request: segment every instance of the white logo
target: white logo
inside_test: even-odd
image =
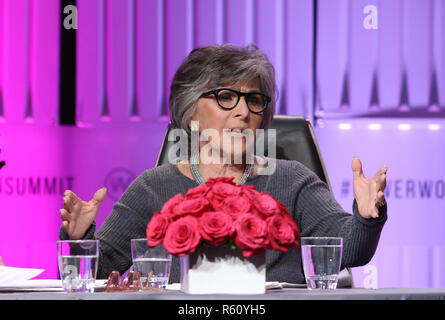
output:
[[[65,265],[63,269],[63,278],[66,279],[73,280],[77,279],[78,275],[78,269],[75,267],[77,266],[69,265]]]
[[[78,29],[78,19],[77,10],[76,6],[72,5],[67,5],[66,7],[65,5],[63,12],[68,15],[64,18],[63,23],[64,28],[68,30],[71,29]]]
[[[363,12],[363,13],[368,15],[363,19],[363,25],[365,29],[378,29],[378,14],[377,7],[373,5],[368,5],[364,7]]]

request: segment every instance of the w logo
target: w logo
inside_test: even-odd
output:
[[[124,192],[129,186],[135,178],[135,176],[130,170],[123,168],[117,168],[108,173],[105,179],[105,185],[107,189],[109,196],[114,200],[118,200]]]

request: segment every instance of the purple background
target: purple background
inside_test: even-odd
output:
[[[111,210],[114,202],[133,178],[154,165],[167,123],[169,84],[178,65],[194,47],[211,44],[232,43],[243,45],[253,42],[266,52],[276,68],[280,96],[276,113],[303,116],[312,120],[336,199],[350,212],[353,197],[350,161],[356,155],[362,159],[366,176],[371,176],[382,164],[389,167],[387,195],[389,215],[376,255],[367,266],[352,269],[357,287],[445,287],[445,247],[445,175],[443,167],[445,160],[445,2],[438,0],[319,0],[317,9],[316,58],[316,88],[313,88],[314,9],[312,0],[78,0],[77,47],[76,127],[58,126],[59,43],[61,6],[59,0],[0,0],[0,159],[8,163],[0,172],[0,255],[9,266],[45,268],[41,278],[58,277],[55,242],[58,235],[63,190],[69,187],[85,200],[89,200],[96,189],[106,185],[110,191],[100,210],[97,220],[99,227]],[[378,29],[365,29],[363,8],[370,3],[378,8]],[[369,130],[369,124],[380,124],[380,130]]]

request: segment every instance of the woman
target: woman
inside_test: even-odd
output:
[[[200,159],[192,146],[190,159],[146,170],[134,181],[115,205],[111,213],[98,232],[94,234],[95,228],[94,220],[106,193],[106,188],[99,189],[90,202],[81,201],[72,191],[65,191],[64,206],[61,210],[62,226],[60,235],[62,239],[87,239],[94,238],[100,240],[100,263],[97,278],[107,278],[113,269],[124,273],[131,265],[130,240],[134,238],[144,238],[147,224],[154,212],[159,211],[165,202],[178,193],[186,194],[187,190],[205,182],[210,177],[232,176],[237,184],[256,185],[257,190],[267,192],[285,205],[299,227],[302,236],[338,236],[344,238],[342,268],[363,265],[370,261],[375,251],[382,228],[386,220],[386,208],[383,191],[386,183],[386,168],[382,167],[372,179],[365,179],[359,158],[353,158],[352,163],[355,196],[352,215],[345,212],[333,198],[327,186],[311,171],[297,161],[276,160],[275,172],[268,174],[261,174],[264,164],[259,157],[255,157],[253,163],[248,156],[252,144],[243,132],[251,130],[255,138],[256,129],[268,127],[273,117],[276,95],[273,67],[263,53],[255,46],[241,47],[224,45],[199,48],[191,52],[177,71],[171,84],[170,105],[170,118],[173,125],[186,131],[190,137],[192,130],[198,130],[201,135],[209,131],[214,133],[199,142]],[[301,283],[305,282],[301,265],[300,248],[291,248],[287,253],[272,251],[266,251],[267,280]],[[180,282],[179,260],[175,257],[172,264],[170,283]]]

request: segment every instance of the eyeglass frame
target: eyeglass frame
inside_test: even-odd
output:
[[[220,107],[225,110],[231,110],[235,108],[238,104],[242,96],[243,97],[244,97],[247,106],[250,112],[254,113],[255,114],[259,114],[265,111],[271,101],[270,97],[260,92],[242,92],[229,88],[218,88],[220,89],[215,89],[201,94],[199,98],[201,98],[205,96],[208,96],[213,94],[218,105]],[[236,93],[238,98],[236,102],[232,108],[223,107],[220,103],[218,99],[218,95],[220,91],[224,91],[222,90],[227,90]],[[248,96],[252,95],[254,94],[258,94],[265,98],[265,102],[261,111],[252,111],[249,106],[248,100]]]

